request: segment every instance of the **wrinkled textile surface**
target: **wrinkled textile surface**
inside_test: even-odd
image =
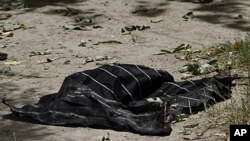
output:
[[[37,104],[27,105],[21,108],[10,106],[12,112],[24,116],[30,117],[44,124],[57,125],[70,125],[88,127],[111,129],[122,131],[126,131],[149,135],[169,135],[171,132],[171,123],[176,115],[183,113],[195,113],[215,103],[226,99],[230,97],[230,91],[231,81],[230,76],[224,75],[219,75],[209,78],[192,81],[175,82],[173,77],[167,72],[163,71],[159,71],[142,66],[125,64],[117,64],[113,65],[107,65],[94,69],[76,73],[66,77],[58,93],[45,96],[41,98]]]

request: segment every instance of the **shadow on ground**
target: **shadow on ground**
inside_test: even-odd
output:
[[[34,7],[41,7],[49,5],[53,5],[64,4],[70,4],[80,2],[87,1],[85,0],[38,0],[40,1],[32,0],[23,0],[24,2],[25,7],[31,8]]]
[[[32,101],[32,94],[33,94],[38,90],[35,88],[33,88],[25,90],[22,94],[13,94],[16,92],[20,91],[20,86],[17,85],[11,82],[2,82],[4,83],[0,83],[0,101],[1,99],[0,108],[0,140],[3,141],[16,140],[20,141],[24,141],[29,139],[42,140],[46,136],[53,134],[53,133],[47,131],[45,126],[40,126],[36,124],[32,124],[36,122],[29,119],[23,117],[19,118],[19,117],[12,114],[7,114],[11,112],[10,111],[9,107],[3,104],[2,101],[3,98],[6,97],[6,101],[14,105],[23,105],[28,103]],[[24,122],[20,122],[20,121],[24,121],[29,122],[28,124]]]
[[[37,124],[32,124],[36,122],[31,121],[27,122],[27,118],[25,118],[25,120],[16,116],[12,114],[7,115],[3,116],[3,120],[0,120],[1,125],[0,130],[0,140],[3,141],[8,141],[13,140],[24,141],[32,139],[33,140],[42,140],[47,136],[54,134],[53,132],[47,131],[46,126],[42,126]],[[26,122],[21,122],[24,121]]]
[[[19,88],[21,87],[11,82],[6,82],[4,83],[0,83],[0,96],[1,102],[4,97],[9,103],[10,103],[14,105],[22,105],[27,104],[32,102],[34,97],[34,94],[39,95],[39,93],[38,88],[30,88],[23,91]],[[0,110],[2,110],[2,106],[0,106]]]
[[[154,1],[146,1],[140,0],[142,1],[137,1],[137,4],[132,12],[132,14],[139,16],[149,17],[153,17],[158,16],[165,13],[166,9],[167,4],[168,6],[168,1],[164,0],[166,1],[161,1],[157,3]]]
[[[27,12],[31,12],[35,10],[36,8],[40,8],[46,6],[66,6],[70,4],[76,4],[78,3],[88,1],[86,0],[0,0],[0,11],[6,11],[25,8],[28,8],[22,11]]]
[[[250,30],[250,25],[245,16],[244,13],[246,10],[250,5],[250,1],[246,0],[240,0],[242,1],[234,0],[229,0],[220,2],[217,3],[213,3],[209,4],[201,5],[197,8],[193,9],[193,11],[197,11],[201,13],[200,14],[195,16],[195,18],[199,19],[199,20],[214,24],[221,24],[225,27],[235,29],[237,29],[244,32],[249,32]]]
[[[51,9],[42,13],[46,14],[51,15],[57,14],[55,15],[69,16],[73,16],[82,14],[84,15],[93,14],[95,13],[95,9],[88,9],[84,10],[72,8],[66,7],[65,8],[55,9]]]

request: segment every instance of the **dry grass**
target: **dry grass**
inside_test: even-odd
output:
[[[213,120],[213,124],[217,126],[222,127],[220,128],[228,133],[229,125],[236,124],[250,124],[250,34],[249,34],[243,39],[239,39],[232,43],[229,42],[225,44],[220,48],[220,52],[219,53],[222,59],[221,61],[225,63],[226,61],[228,67],[232,68],[237,71],[241,79],[237,81],[236,82],[236,86],[233,91],[232,98],[226,102],[224,103],[220,103],[214,107],[209,109],[207,113]],[[232,56],[228,57],[228,54],[232,54]]]

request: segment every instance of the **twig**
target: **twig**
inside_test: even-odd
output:
[[[15,132],[13,132],[14,140],[15,141],[16,141],[16,137]]]

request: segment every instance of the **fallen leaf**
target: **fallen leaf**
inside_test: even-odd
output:
[[[19,28],[24,29],[26,28],[25,24],[21,23],[19,23]]]
[[[188,12],[188,13],[183,16],[183,17],[186,21],[193,18],[194,16],[193,12]]]
[[[3,63],[6,65],[18,65],[22,63],[19,61],[8,61]]]
[[[136,30],[140,31],[145,30],[150,28],[150,26],[141,25],[143,26],[137,25],[133,25],[131,26],[125,26],[125,27],[121,29],[122,34],[123,33],[127,31],[127,32],[131,32],[135,30]]]
[[[191,51],[190,48],[191,50],[191,46],[188,44],[182,44],[180,45],[173,50],[172,53],[176,53],[182,51],[183,50],[187,51]]]
[[[104,63],[100,62],[97,62],[96,65],[99,66],[108,65],[112,65],[118,63],[118,61],[117,60],[113,60],[109,62],[102,62]]]
[[[154,23],[158,23],[163,21],[163,19],[159,18],[154,18],[156,19],[151,19],[151,21],[149,22]]]
[[[104,28],[102,26],[98,25],[94,25],[93,28],[95,29],[100,28]]]
[[[14,35],[14,33],[12,32],[3,32],[5,33],[0,33],[4,36],[9,37],[13,37]]]
[[[86,31],[90,31],[92,30],[85,27],[77,25],[65,25],[62,27],[66,30],[79,30]]]
[[[234,43],[234,49],[236,49],[236,50],[240,49],[241,46],[240,41],[239,43],[238,41]]]
[[[83,61],[82,62],[83,65],[88,64],[86,63],[95,62],[93,61],[95,60],[90,57],[85,57]]]
[[[86,47],[87,42],[85,40],[81,40],[79,45],[77,46],[82,47]]]
[[[93,45],[106,44],[122,44],[122,42],[115,40],[109,40],[105,41],[101,41],[94,44]]]
[[[0,48],[6,48],[7,47],[6,44],[0,44]]]
[[[191,52],[192,52],[191,47],[189,44],[182,44],[180,45],[173,50],[161,49],[160,51],[162,52],[154,54],[155,55],[163,55],[169,53],[178,53],[182,51]]]
[[[112,59],[112,57],[106,56],[96,56],[95,59],[95,61],[100,61]]]
[[[43,52],[30,52],[32,53],[28,56],[30,57],[40,55],[47,55],[51,54],[51,50],[46,50]]]
[[[38,64],[50,63],[56,60],[58,60],[62,58],[66,58],[64,57],[59,57],[57,58],[51,58],[53,59],[48,58],[44,61],[37,61]]]

